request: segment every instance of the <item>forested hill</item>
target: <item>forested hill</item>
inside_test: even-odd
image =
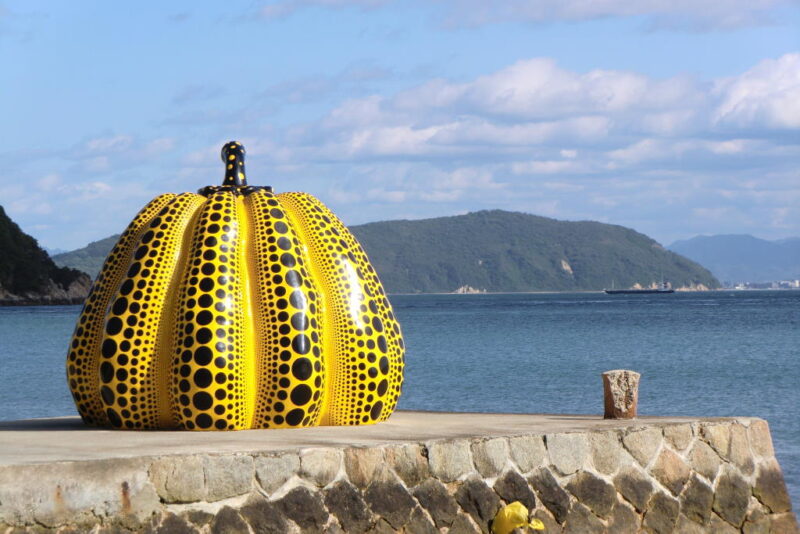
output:
[[[117,242],[121,234],[116,234],[106,238],[92,242],[83,248],[54,255],[53,259],[56,264],[62,266],[68,266],[82,271],[89,274],[92,278],[96,278],[108,254]]]
[[[0,205],[0,273],[0,304],[18,304],[75,303],[82,302],[88,291],[91,281],[85,274],[77,270],[65,267],[58,267],[38,244],[34,238],[24,233],[6,214]]]
[[[648,286],[664,279],[677,288],[702,285],[711,288],[719,287],[719,283],[708,270],[686,258],[665,249],[649,237],[624,227],[596,222],[569,222],[521,213],[493,210],[433,219],[376,222],[351,228],[364,247],[389,292],[450,292],[465,285],[489,291],[598,290],[613,284],[617,287]]]
[[[391,292],[451,292],[464,286],[491,291],[596,290],[613,285],[617,287],[646,286],[664,279],[676,287],[706,286],[710,288],[719,286],[717,280],[703,267],[675,253],[668,251],[646,236],[624,227],[594,222],[568,222],[520,213],[492,210],[457,216],[420,220],[385,221],[350,227],[365,248],[387,290]],[[118,236],[112,236],[81,249],[55,256],[56,263],[82,269],[95,276]]]

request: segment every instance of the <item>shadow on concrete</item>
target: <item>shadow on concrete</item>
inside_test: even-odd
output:
[[[0,431],[63,431],[67,430],[78,431],[105,430],[109,430],[102,428],[86,426],[78,416],[70,416],[68,417],[46,418],[9,421],[0,421]]]

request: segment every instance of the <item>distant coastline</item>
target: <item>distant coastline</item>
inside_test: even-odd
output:
[[[604,290],[544,290],[522,291],[507,291],[445,292],[386,292],[390,296],[447,296],[464,295],[468,296],[483,295],[491,296],[502,295],[522,295],[575,294],[592,294],[605,295]],[[8,300],[0,299],[0,307],[52,306],[79,306],[83,304],[85,298],[65,298]],[[711,289],[688,289],[680,288],[676,289],[676,293],[702,293],[707,292],[711,293],[728,292],[748,292],[795,291],[800,292],[800,288],[735,288],[724,287]]]

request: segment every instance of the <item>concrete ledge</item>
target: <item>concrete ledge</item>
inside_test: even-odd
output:
[[[261,430],[219,433],[110,431],[85,428],[76,417],[0,423],[0,532],[318,532],[489,533],[490,521],[500,506],[520,499],[545,523],[548,533],[705,532],[799,532],[765,421],[753,418],[721,418],[717,419],[642,417],[635,420],[604,420],[597,416],[400,412],[383,424],[363,427],[322,427],[293,430]]]

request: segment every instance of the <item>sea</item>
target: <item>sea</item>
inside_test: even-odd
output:
[[[405,381],[399,409],[481,412],[587,414],[603,416],[602,371],[627,368],[641,373],[638,414],[672,416],[756,416],[768,420],[775,447],[796,510],[800,509],[800,291],[754,291],[750,290],[642,295],[607,295],[603,293],[540,293],[449,295],[391,295],[391,300],[402,327],[407,347]],[[0,421],[76,414],[66,383],[64,367],[65,352],[80,308],[76,306],[0,307]]]

